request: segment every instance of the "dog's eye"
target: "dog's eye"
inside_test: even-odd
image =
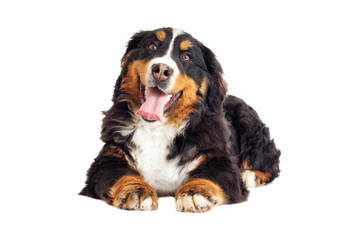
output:
[[[154,43],[150,43],[147,48],[150,50],[157,50],[158,48],[156,44]]]
[[[187,62],[191,61],[191,56],[189,54],[185,53],[181,55],[182,60],[186,61]]]

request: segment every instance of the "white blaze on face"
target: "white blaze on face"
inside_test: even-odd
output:
[[[165,93],[169,92],[173,87],[176,79],[179,73],[179,70],[176,63],[172,58],[172,54],[176,37],[184,33],[182,30],[178,29],[173,29],[173,33],[171,42],[170,43],[169,47],[164,56],[156,58],[151,61],[149,66],[148,69],[152,69],[153,64],[165,64],[169,66],[173,71],[173,73],[171,77],[170,78],[169,83],[167,87],[167,89],[162,89]],[[152,71],[148,73],[147,81],[147,85],[150,86],[154,87],[154,83],[153,78]]]
[[[180,94],[181,93],[177,93],[173,95],[168,94],[173,88],[177,78],[179,74],[179,70],[176,63],[172,58],[172,54],[174,47],[175,38],[184,33],[181,29],[173,29],[172,39],[167,50],[165,55],[161,57],[156,58],[151,61],[148,67],[147,80],[147,86],[145,86],[145,102],[141,105],[140,109],[135,114],[140,115],[145,119],[163,122],[163,117],[164,111],[174,103]],[[153,64],[164,64],[168,66],[173,72],[163,87],[157,84],[153,77],[152,68]]]

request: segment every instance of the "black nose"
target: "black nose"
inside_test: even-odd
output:
[[[173,72],[173,71],[168,65],[159,63],[160,64],[154,64],[152,67],[152,74],[154,78],[157,82],[160,82],[165,81],[169,79]]]

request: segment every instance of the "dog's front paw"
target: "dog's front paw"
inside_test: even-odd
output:
[[[187,183],[178,190],[175,196],[176,204],[176,210],[180,212],[195,212],[200,213],[207,212],[215,206],[221,205],[227,203],[226,196],[221,188],[215,183],[209,180],[203,179],[190,179]]]
[[[141,176],[131,175],[126,175],[118,180],[110,189],[109,195],[110,195],[109,199],[107,202],[112,205],[121,209],[128,210],[156,210],[158,207],[158,199],[156,191],[148,184],[145,182]]]

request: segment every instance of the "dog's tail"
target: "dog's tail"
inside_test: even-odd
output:
[[[233,128],[232,131],[232,150],[238,155],[238,165],[242,172],[243,180],[248,187],[253,186],[261,186],[271,182],[278,176],[280,171],[279,164],[280,151],[276,147],[274,142],[270,137],[269,129],[265,125],[260,119],[256,111],[242,100],[233,96],[228,96],[224,103],[224,109],[226,118],[231,124]]]

